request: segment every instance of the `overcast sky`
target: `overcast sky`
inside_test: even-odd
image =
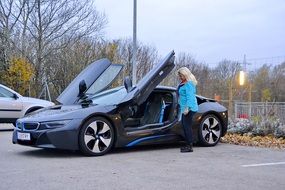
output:
[[[189,53],[195,58],[200,61],[204,61],[210,64],[215,63],[225,58],[233,60],[242,60],[245,53],[248,58],[257,58],[281,56],[285,57],[285,0],[185,0],[137,0],[137,36],[138,40],[145,44],[151,45],[157,48],[159,55],[163,56],[173,49],[178,53],[183,52]],[[108,19],[108,24],[105,31],[107,39],[128,38],[132,38],[133,24],[133,0],[95,0],[98,11],[105,13]]]

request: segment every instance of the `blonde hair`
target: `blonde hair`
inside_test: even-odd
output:
[[[184,76],[187,81],[191,81],[195,84],[193,85],[197,85],[197,83],[198,83],[195,77],[187,67],[182,67],[178,70],[178,74],[180,74]]]

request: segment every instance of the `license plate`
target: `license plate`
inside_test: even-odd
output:
[[[31,140],[30,133],[24,133],[18,132],[17,135],[18,139],[21,140]]]

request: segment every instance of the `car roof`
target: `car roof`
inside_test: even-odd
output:
[[[156,87],[155,90],[163,90],[176,91],[176,88],[169,86],[164,86],[160,85]]]

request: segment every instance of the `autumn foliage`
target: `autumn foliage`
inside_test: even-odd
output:
[[[32,78],[34,72],[34,68],[33,67],[26,59],[22,58],[12,58],[9,64],[9,66],[3,77],[3,79],[7,85],[8,86],[14,89],[20,93],[20,94],[24,94],[28,91],[30,82]]]
[[[254,146],[272,148],[281,149],[285,149],[285,139],[283,138],[277,138],[272,135],[264,136],[255,136],[249,135],[233,134],[229,133],[222,137],[221,142],[226,143],[239,145],[250,146]]]

